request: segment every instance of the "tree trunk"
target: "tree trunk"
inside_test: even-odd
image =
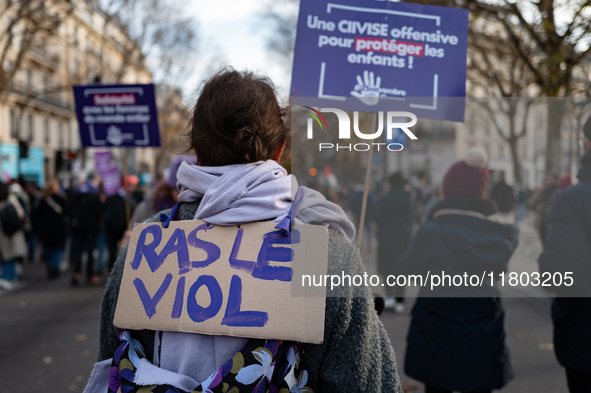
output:
[[[508,143],[510,147],[513,168],[514,184],[522,184],[522,174],[520,160],[518,152],[518,138],[514,137],[515,138],[509,138]]]
[[[548,100],[547,129],[546,154],[545,161],[545,173],[554,173],[559,175],[562,171],[562,149],[561,126],[562,119],[564,115],[566,101],[562,99],[552,98]]]

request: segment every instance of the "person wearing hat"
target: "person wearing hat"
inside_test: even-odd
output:
[[[572,272],[573,283],[570,287],[562,286],[553,288],[557,295],[552,304],[552,317],[554,325],[554,343],[555,353],[559,363],[566,369],[567,381],[570,393],[588,392],[591,385],[591,316],[591,141],[591,116],[586,122],[583,129],[585,153],[581,160],[582,167],[577,175],[579,183],[566,188],[556,197],[551,206],[549,218],[551,224],[544,251],[538,260],[541,273],[560,274],[563,278],[566,272]]]
[[[457,391],[462,393],[488,392],[502,388],[514,377],[504,327],[504,311],[498,288],[490,283],[482,286],[454,286],[448,284],[432,288],[429,283],[422,287],[412,312],[405,357],[405,374],[426,384],[425,393],[441,393]],[[489,175],[486,165],[486,155],[483,149],[471,149],[465,160],[459,161],[448,170],[442,184],[444,199],[433,206],[426,221],[418,229],[399,266],[399,274],[410,275],[445,275],[453,276],[476,275],[480,277],[491,272],[495,275],[506,270],[509,261],[518,243],[518,232],[515,226],[504,223],[493,201],[485,199]]]

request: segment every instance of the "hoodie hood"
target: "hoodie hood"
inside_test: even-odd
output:
[[[503,223],[495,213],[496,209],[493,201],[483,200],[472,203],[454,203],[455,201],[446,200],[435,206],[432,212],[433,219],[442,227],[442,236],[443,240],[460,263],[466,272],[480,272],[484,270],[498,272],[504,271],[518,243],[518,229],[512,225]],[[471,209],[466,208],[467,204]]]

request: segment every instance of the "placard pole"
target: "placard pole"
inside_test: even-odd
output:
[[[364,191],[362,200],[361,213],[359,223],[359,229],[357,237],[357,246],[360,250],[362,245],[363,240],[363,236],[365,221],[367,201],[369,189],[372,160],[373,152],[373,147],[371,144],[370,146],[367,165],[365,179]],[[375,115],[375,125],[377,130],[379,120],[379,115],[377,112]]]
[[[126,155],[124,155],[125,148],[119,147],[119,154],[121,162],[123,179],[123,184],[122,184],[124,192],[124,198],[126,214],[126,222],[129,226],[130,218],[130,209],[129,202],[127,197],[126,180],[128,172],[127,159]]]

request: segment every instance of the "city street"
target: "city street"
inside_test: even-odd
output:
[[[21,288],[10,293],[0,290],[0,349],[0,380],[2,384],[1,392],[9,393],[42,391],[51,392],[82,392],[98,353],[99,313],[103,286],[70,288],[69,275],[64,275],[56,281],[47,282],[44,266],[38,263],[33,265],[26,265],[24,271],[24,283]]]
[[[47,282],[42,264],[25,265],[25,283],[18,289],[10,293],[0,292],[0,346],[3,350],[0,354],[0,379],[3,383],[2,391],[6,393],[30,392],[40,390],[54,392],[82,392],[96,358],[98,349],[99,312],[103,286],[70,288],[68,274],[55,281]],[[514,296],[522,296],[503,299],[506,309],[509,338],[516,377],[502,392],[513,393],[533,392],[546,393],[566,393],[566,383],[563,370],[555,360],[552,345],[552,328],[549,311],[550,300],[542,297],[528,298],[515,291]],[[396,352],[401,377],[407,384],[411,381],[404,373],[403,366],[406,336],[410,320],[409,311],[414,300],[411,296],[408,300],[406,312],[400,316],[387,309],[382,316],[382,320],[389,334]],[[535,256],[541,248],[530,219],[521,232],[521,243],[510,265],[535,268]],[[369,274],[375,271],[375,258],[369,253],[365,258]],[[422,393],[422,386],[413,391]]]

